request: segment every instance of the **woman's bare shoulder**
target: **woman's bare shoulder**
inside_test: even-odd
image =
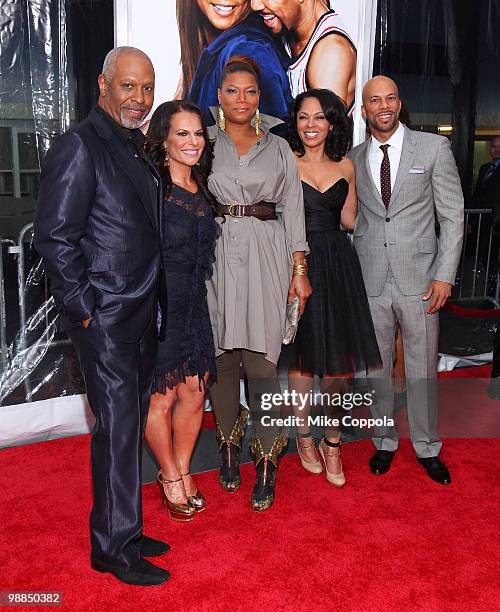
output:
[[[354,164],[351,159],[347,157],[343,157],[338,163],[340,164],[347,177],[351,178],[355,176],[355,168]]]

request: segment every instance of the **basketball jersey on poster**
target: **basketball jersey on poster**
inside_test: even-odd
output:
[[[326,36],[334,34],[345,37],[352,45],[356,50],[356,46],[352,38],[339,14],[332,10],[324,14],[318,22],[308,42],[300,54],[293,60],[288,69],[288,74],[292,96],[295,97],[308,89],[306,77],[307,68],[310,56],[317,42]]]

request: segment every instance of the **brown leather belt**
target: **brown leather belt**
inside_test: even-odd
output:
[[[252,216],[264,221],[269,220],[277,220],[277,217],[275,209],[275,204],[268,202],[262,201],[251,205],[244,205],[237,202],[225,205],[221,205],[219,209],[222,214],[230,216],[234,218],[241,218],[247,216]]]

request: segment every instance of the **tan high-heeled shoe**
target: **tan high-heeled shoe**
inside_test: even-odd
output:
[[[297,451],[303,468],[310,473],[315,474],[321,474],[323,470],[322,464],[317,454],[315,445],[314,444],[314,440],[309,444],[305,444],[301,438],[308,437],[313,437],[309,435],[307,436],[301,436],[301,434],[297,433],[296,441]],[[311,460],[303,451],[311,448],[315,449],[314,450],[315,460]]]
[[[186,491],[189,503],[192,505],[196,512],[201,512],[206,509],[206,500],[201,492],[198,489],[194,495],[188,495]],[[190,476],[190,472],[185,473],[180,475],[183,478],[187,476]]]
[[[164,487],[164,484],[169,484],[182,481],[182,477],[175,480],[164,479],[160,470],[157,476],[157,482],[160,488],[162,506],[162,510],[166,504],[168,516],[173,520],[181,522],[185,522],[193,520],[195,516],[195,508],[189,503],[176,503],[169,500]]]
[[[342,466],[340,446],[340,442],[338,447],[331,447],[326,444],[325,438],[323,438],[320,443],[318,449],[325,465],[326,476],[328,481],[335,486],[340,487],[344,486],[346,481]],[[328,471],[326,457],[335,457],[339,463],[340,469],[340,473],[336,474]]]

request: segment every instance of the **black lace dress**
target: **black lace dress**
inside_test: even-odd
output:
[[[356,371],[380,366],[381,360],[359,262],[355,249],[340,225],[341,212],[348,194],[348,182],[342,178],[323,193],[302,180],[304,199],[307,239],[310,249],[308,257],[308,274],[313,291],[300,320],[296,338],[292,349],[291,366],[303,373],[313,373],[320,376],[349,374]]]
[[[207,386],[215,382],[216,372],[213,338],[206,297],[206,279],[211,276],[218,225],[214,218],[212,209],[200,190],[194,194],[174,184],[171,192],[164,202],[163,227],[166,279],[167,309],[166,332],[165,340],[159,343],[153,392],[165,393],[167,388],[173,388],[188,376],[198,376],[201,382],[205,374],[209,372]]]

